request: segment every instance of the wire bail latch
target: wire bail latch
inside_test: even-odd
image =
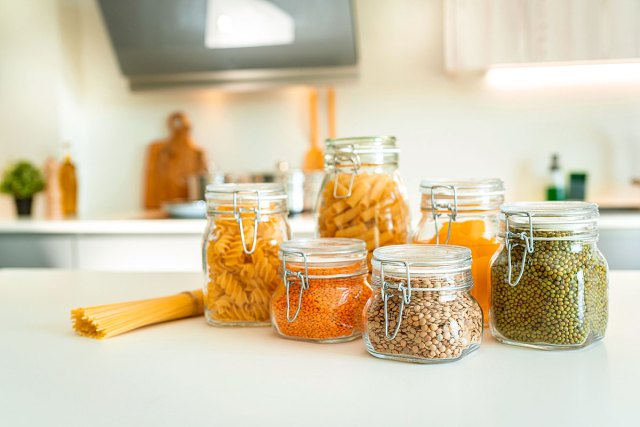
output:
[[[385,334],[386,339],[390,341],[396,338],[399,331],[403,314],[404,306],[410,304],[411,300],[411,288],[410,263],[403,261],[380,261],[381,296],[384,304]],[[385,280],[384,268],[385,264],[400,264],[405,266],[407,281],[406,286],[402,284],[395,285],[387,282]],[[396,290],[395,296],[397,296],[400,300],[399,312],[396,320],[396,324],[393,333],[389,335],[389,317],[388,300],[394,297],[394,293],[389,290]]]
[[[286,293],[286,318],[289,323],[294,322],[298,316],[301,309],[302,299],[303,292],[309,288],[309,280],[307,256],[305,253],[296,251],[289,251],[282,254],[282,275]],[[302,257],[304,265],[304,272],[300,271],[292,271],[287,268],[287,256],[297,256]],[[299,282],[300,288],[298,299],[297,308],[293,316],[290,315],[291,308],[290,297],[290,287],[298,282]]]
[[[511,212],[509,213],[505,213],[505,245],[507,250],[508,264],[508,279],[509,285],[514,286],[518,285],[523,276],[528,253],[531,254],[534,250],[534,242],[533,229],[532,214],[528,212]],[[525,232],[515,233],[510,231],[509,220],[510,216],[515,216],[526,217],[528,220],[528,225],[529,233]],[[520,271],[514,283],[513,279],[513,268],[511,256],[512,249],[519,246],[523,248],[523,254],[521,262]],[[511,243],[513,239],[516,243]]]
[[[335,166],[341,163],[349,162],[352,164],[351,169],[349,184],[346,194],[340,195],[338,194],[339,178],[341,174],[346,175],[346,174],[340,172],[340,168],[336,166],[336,171],[334,180],[333,197],[336,199],[344,199],[350,197],[352,193],[355,178],[361,166],[360,158],[359,155],[353,152],[354,148],[352,144],[350,147],[350,151],[345,151],[334,154],[333,161]]]
[[[445,244],[448,244],[451,236],[452,222],[456,221],[458,209],[457,190],[456,186],[450,185],[435,185],[431,187],[431,201],[432,213],[434,221],[436,241],[436,244],[440,244],[439,239],[438,217],[444,213],[438,211],[442,209],[448,211],[447,214],[449,218],[447,234]],[[436,192],[437,189],[441,189],[451,191],[453,198],[453,203],[449,202],[442,205],[437,205]]]
[[[256,190],[238,190],[233,192],[233,215],[240,228],[240,236],[243,249],[246,254],[251,255],[255,251],[257,242],[258,227],[261,216],[260,206],[261,208],[261,198],[260,191]],[[256,200],[256,207],[252,208],[238,207],[238,195],[252,195],[255,194]],[[243,220],[253,220],[253,237],[251,249],[247,249],[247,243],[245,238]]]

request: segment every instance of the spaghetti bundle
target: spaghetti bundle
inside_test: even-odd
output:
[[[170,296],[143,300],[71,309],[71,317],[74,329],[79,335],[97,339],[109,338],[135,329],[150,325],[203,314],[203,293],[201,289]]]

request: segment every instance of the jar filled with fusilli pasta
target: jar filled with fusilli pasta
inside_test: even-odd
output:
[[[341,237],[362,239],[367,243],[369,269],[373,250],[381,246],[406,243],[409,235],[410,221],[406,192],[398,171],[399,148],[394,137],[384,136],[333,139],[326,141],[325,164],[325,177],[317,206],[318,210],[318,231],[320,237]]]
[[[205,315],[209,324],[220,326],[258,326],[270,324],[269,306],[272,293],[280,282],[278,253],[280,243],[290,238],[290,230],[287,219],[287,195],[282,184],[221,184],[208,186],[206,194],[208,223],[203,244],[203,262],[206,279],[205,294]]]

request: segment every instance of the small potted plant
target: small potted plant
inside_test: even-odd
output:
[[[13,196],[16,204],[17,211],[19,216],[30,216],[32,206],[33,196],[44,189],[45,183],[42,174],[38,168],[28,161],[20,161],[6,168],[0,186],[0,192],[8,194]]]

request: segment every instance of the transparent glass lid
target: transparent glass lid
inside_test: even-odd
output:
[[[206,196],[218,199],[233,199],[233,195],[237,193],[237,197],[250,198],[257,199],[257,197],[273,199],[282,199],[287,197],[285,189],[283,184],[273,183],[225,183],[209,185],[206,188]]]
[[[502,180],[497,178],[490,178],[486,179],[430,179],[422,180],[420,186],[420,190],[423,195],[421,209],[452,210],[464,211],[467,210],[483,210],[498,209],[504,200],[505,187]]]
[[[447,245],[417,244],[408,244],[404,245],[394,245],[382,247],[375,250],[373,254],[372,265],[374,275],[380,274],[380,270],[384,267],[384,273],[399,277],[406,277],[408,271],[413,276],[422,276],[427,275],[460,272],[471,268],[472,259],[470,249],[461,246]]]
[[[217,208],[224,207],[223,212],[227,213],[229,209],[238,210],[246,209],[247,207],[259,209],[263,213],[283,211],[287,209],[287,194],[283,184],[273,183],[226,183],[222,184],[207,185],[205,196],[209,211],[215,213]]]
[[[355,137],[331,139],[325,141],[326,152],[333,154],[338,152],[345,153],[363,154],[374,153],[385,153],[392,154],[400,152],[397,146],[396,138],[392,136],[366,136],[362,137]]]
[[[306,260],[307,264],[323,263],[321,264],[334,263],[345,263],[365,260],[367,255],[366,245],[364,241],[358,239],[342,238],[309,238],[307,239],[296,239],[282,242],[280,246],[279,257],[287,262],[302,263]]]
[[[529,216],[534,228],[556,225],[585,225],[596,224],[599,217],[598,206],[594,203],[575,201],[556,201],[552,202],[521,202],[505,203],[500,207],[503,221],[508,217],[510,224],[529,226]]]

